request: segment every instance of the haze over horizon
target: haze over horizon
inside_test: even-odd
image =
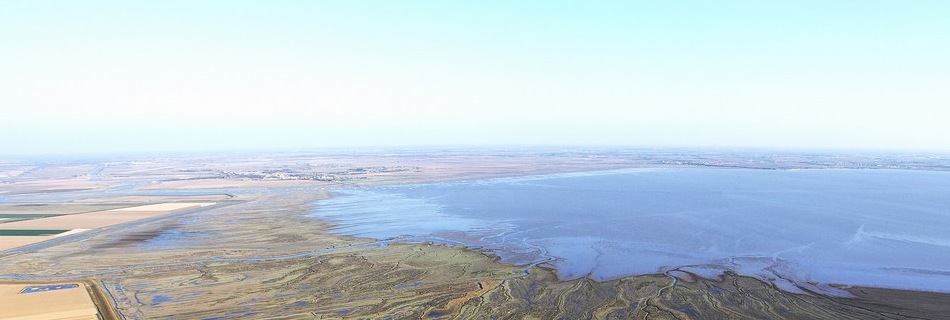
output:
[[[784,3],[736,1],[634,2],[472,2],[468,3],[360,1],[310,3],[305,1],[237,2],[150,1],[5,1],[0,4],[0,112],[5,120],[0,130],[0,155],[271,149],[404,145],[601,145],[924,150],[949,151],[950,92],[950,1],[804,1]]]

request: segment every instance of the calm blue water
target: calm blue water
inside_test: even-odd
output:
[[[781,171],[730,169],[634,169],[626,170],[495,179],[464,182],[341,190],[339,197],[318,202],[314,216],[337,221],[337,233],[378,238],[402,237],[411,240],[432,240],[457,243],[494,252],[506,261],[521,264],[542,263],[555,268],[563,279],[590,277],[599,280],[679,269],[711,277],[728,270],[770,281],[789,291],[811,290],[842,294],[826,284],[837,283],[950,292],[950,172],[886,170],[799,170]]]

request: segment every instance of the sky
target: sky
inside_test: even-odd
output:
[[[534,145],[722,147],[849,149],[950,150],[950,1],[279,1],[55,1],[5,0],[0,5],[0,155],[328,148],[369,146]]]

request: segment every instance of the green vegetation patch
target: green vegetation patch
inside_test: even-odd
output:
[[[0,236],[40,236],[53,235],[63,233],[71,230],[50,230],[28,229],[14,229],[12,230],[0,230]]]
[[[57,216],[61,214],[14,214],[0,213],[0,219],[34,219],[50,217]]]

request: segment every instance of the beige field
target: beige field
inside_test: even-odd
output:
[[[180,189],[181,190],[218,189],[233,188],[278,188],[295,187],[320,186],[331,185],[327,182],[307,180],[269,180],[265,181],[255,180],[239,180],[217,179],[206,179],[204,180],[176,180],[159,182],[147,185],[140,188],[142,190]]]
[[[0,236],[0,251],[1,251],[27,245],[44,241],[54,238],[51,236]]]
[[[121,212],[101,211],[90,213],[67,215],[37,219],[25,220],[0,224],[0,229],[8,230],[17,229],[65,229],[69,230],[78,228],[89,229],[102,227],[165,214],[165,212],[155,211],[136,212],[138,211]]]
[[[154,204],[132,207],[131,207],[110,210],[106,212],[169,212],[202,207],[213,205],[216,203],[210,202],[182,202],[180,203],[166,203]]]
[[[72,202],[71,205],[77,205],[84,204],[93,205],[99,203],[108,203],[113,204],[113,208],[129,207],[133,204],[140,204],[161,203],[178,201],[201,202],[218,202],[241,197],[239,196],[231,195],[223,194],[201,195],[179,196],[121,196],[83,199]],[[110,208],[105,208],[101,210],[112,209]],[[1,206],[0,210],[3,210]]]
[[[79,178],[70,178],[68,179],[63,179],[39,181],[29,181],[6,184],[0,184],[0,191],[10,194],[25,193],[61,192],[83,190],[90,190],[106,186],[107,184]]]
[[[102,201],[91,203],[53,203],[31,204],[0,204],[0,213],[33,214],[68,214],[108,210],[133,206],[133,204],[110,203]]]
[[[109,226],[137,220],[159,216],[175,212],[214,205],[214,202],[180,202],[176,203],[161,203],[82,213],[70,214],[37,219],[25,220],[4,223],[0,223],[0,230],[36,229],[41,230],[72,230],[56,236],[0,236],[0,251],[48,240],[58,236],[62,236],[86,230]]]
[[[8,230],[15,229],[90,229],[108,226],[131,221],[162,215],[173,212],[182,210],[191,209],[214,204],[215,203],[166,203],[94,212],[59,216],[19,221],[0,224],[0,229],[4,229]]]
[[[99,319],[99,313],[88,292],[86,285],[82,283],[75,283],[80,287],[42,292],[26,293],[19,293],[26,287],[32,285],[47,285],[24,283],[22,284],[0,284],[0,319],[19,320],[50,320],[63,319],[76,320],[87,319],[94,320]]]

